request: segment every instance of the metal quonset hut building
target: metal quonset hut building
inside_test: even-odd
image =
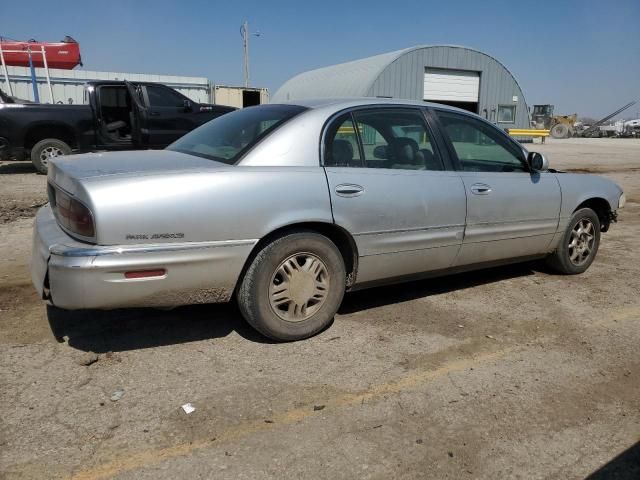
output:
[[[502,128],[529,128],[529,112],[523,93],[514,77],[504,65],[490,55],[467,47],[441,45],[437,46],[418,46],[301,73],[284,83],[271,99],[273,103],[318,97],[373,97],[394,98],[430,101],[459,107],[479,114]]]

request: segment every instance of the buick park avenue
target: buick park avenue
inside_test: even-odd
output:
[[[492,124],[468,112],[440,105],[369,98],[309,101],[252,107],[226,114],[190,132],[163,150],[98,153],[52,159],[48,175],[49,203],[37,213],[33,240],[32,281],[42,298],[60,309],[110,309],[126,307],[172,307],[185,304],[236,301],[244,318],[263,335],[280,340],[297,340],[316,334],[330,323],[348,290],[526,260],[543,259],[560,274],[580,274],[593,263],[601,239],[626,201],[620,186],[599,176],[563,173],[550,169],[544,155],[528,151]]]

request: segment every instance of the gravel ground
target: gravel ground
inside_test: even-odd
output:
[[[532,263],[348,294],[332,327],[310,340],[285,344],[270,343],[245,325],[233,305],[186,307],[167,312],[147,309],[106,312],[48,312],[33,291],[28,275],[31,223],[36,206],[45,201],[45,180],[25,164],[0,164],[1,239],[0,252],[0,478],[152,479],[195,478],[405,478],[640,478],[640,253],[637,236],[640,226],[640,140],[574,139],[530,147],[547,154],[553,167],[579,171],[596,171],[619,182],[627,192],[628,204],[604,239],[596,261],[585,275],[567,277],[550,274]],[[196,410],[186,415],[179,406],[191,402]]]

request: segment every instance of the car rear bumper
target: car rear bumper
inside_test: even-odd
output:
[[[130,307],[169,307],[188,304],[225,302],[230,299],[243,266],[257,240],[208,242],[170,243],[146,245],[98,246],[76,241],[63,232],[57,224],[48,204],[37,213],[34,227],[31,266],[32,282],[42,298],[63,309],[108,309]],[[164,270],[163,274],[145,278],[125,278],[125,272],[138,272],[150,270]]]

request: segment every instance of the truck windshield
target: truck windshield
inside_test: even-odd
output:
[[[244,153],[259,141],[287,121],[307,109],[303,107],[292,105],[263,105],[239,110],[221,116],[188,133],[167,147],[166,149],[198,156],[228,164],[235,164]]]

